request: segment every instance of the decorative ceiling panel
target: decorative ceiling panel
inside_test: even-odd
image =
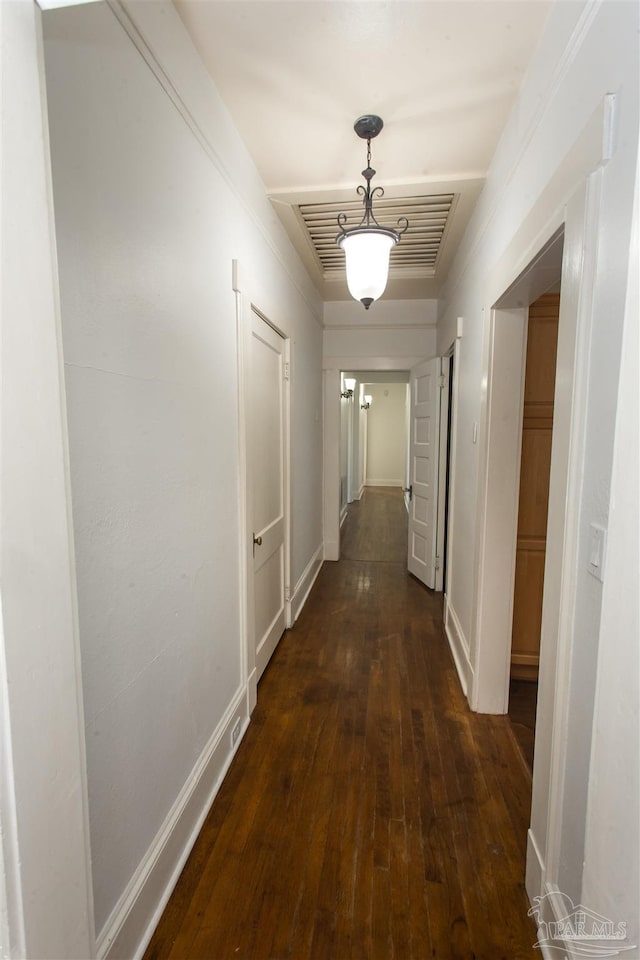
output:
[[[433,275],[456,197],[454,193],[407,197],[385,197],[375,199],[373,212],[380,226],[396,229],[399,217],[406,217],[410,225],[399,242],[391,251],[390,269],[398,275],[409,271],[413,274]],[[344,212],[347,216],[346,230],[359,225],[363,211],[362,200],[304,204],[298,205],[298,210],[325,277],[344,270],[344,253],[335,241],[339,231],[337,221],[338,214]]]

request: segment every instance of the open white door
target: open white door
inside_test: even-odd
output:
[[[441,359],[437,357],[417,364],[410,372],[410,491],[408,537],[408,571],[433,590],[436,585],[436,532],[438,501],[438,477]]]
[[[285,420],[284,369],[286,341],[256,313],[252,312],[251,361],[251,401],[250,436],[253,480],[252,487],[254,538],[253,562],[255,623],[255,650],[257,677],[261,676],[285,629]]]

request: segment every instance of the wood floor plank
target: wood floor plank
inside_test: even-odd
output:
[[[344,525],[343,560],[325,564],[294,628],[286,633],[260,683],[258,707],[145,955],[148,960],[533,960],[536,935],[524,889],[524,864],[531,784],[507,718],[472,715],[461,690],[442,627],[442,599],[406,574],[406,514],[399,490],[368,488]]]

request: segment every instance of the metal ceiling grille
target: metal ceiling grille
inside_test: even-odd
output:
[[[375,200],[374,211],[376,219],[381,226],[395,228],[399,217],[406,216],[410,225],[401,240],[391,251],[390,269],[404,268],[408,271],[434,270],[446,227],[456,194],[440,195],[396,198],[384,197]],[[348,218],[347,229],[358,224],[362,215],[362,200],[308,204],[299,205],[298,209],[324,273],[328,274],[344,269],[344,252],[335,244],[338,231],[337,217],[340,212],[346,213]]]

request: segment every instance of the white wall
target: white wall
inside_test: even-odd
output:
[[[321,328],[319,300],[270,207],[256,173],[171,3],[125,5],[136,25],[104,3],[46,13],[45,44],[60,281],[87,752],[92,868],[99,951],[132,956],[154,915],[230,757],[229,727],[238,715],[246,720],[249,704],[243,667],[240,572],[240,504],[236,314],[231,264],[238,259],[254,302],[292,341],[292,587],[322,546]]]
[[[592,754],[592,714],[598,681],[598,648],[612,642],[602,623],[602,585],[586,571],[589,523],[608,524],[625,296],[629,263],[629,242],[638,137],[638,5],[606,1],[600,4],[554,4],[548,25],[496,154],[485,187],[445,286],[437,352],[445,353],[455,337],[456,317],[464,317],[464,338],[460,340],[455,445],[456,469],[451,497],[454,519],[449,556],[450,608],[461,633],[472,673],[480,658],[481,625],[493,600],[479,591],[487,529],[483,528],[484,479],[493,304],[564,220],[570,227],[570,243],[565,244],[563,287],[576,292],[577,335],[583,352],[578,359],[577,413],[571,409],[571,381],[557,384],[563,396],[568,388],[569,404],[555,411],[562,422],[575,423],[573,438],[582,458],[569,478],[576,485],[568,500],[567,523],[576,527],[576,563],[556,589],[573,600],[562,612],[562,628],[570,639],[557,656],[568,658],[564,689],[555,689],[555,661],[541,679],[529,859],[538,859],[537,871],[529,870],[529,894],[559,888],[575,899],[581,895],[585,847],[588,786],[602,760],[601,753]],[[616,720],[617,738],[608,743],[610,764],[628,757],[624,733]],[[610,150],[604,97],[616,93],[615,134]],[[622,841],[638,813],[628,807],[612,831]],[[581,251],[573,238],[585,235],[593,222],[597,241]],[[591,879],[590,896],[604,899],[604,882]],[[624,608],[635,600],[614,586],[616,601]],[[563,744],[553,734],[561,722],[566,733]],[[480,443],[473,445],[473,423],[480,424]],[[471,698],[483,680],[471,676]],[[618,544],[624,563],[626,546]],[[578,399],[584,384],[585,402]]]
[[[354,360],[368,359],[370,369],[408,369],[420,360],[435,354],[437,304],[435,300],[412,301],[377,301],[366,313],[361,304],[351,301],[328,302],[324,304],[324,334],[323,351],[325,368],[350,369]],[[393,361],[397,366],[390,366]]]
[[[406,410],[407,388],[405,383],[374,383],[365,385],[365,392],[372,395],[372,406],[367,412],[367,446],[366,479],[367,485],[402,486],[406,472],[407,424],[407,414]]]

